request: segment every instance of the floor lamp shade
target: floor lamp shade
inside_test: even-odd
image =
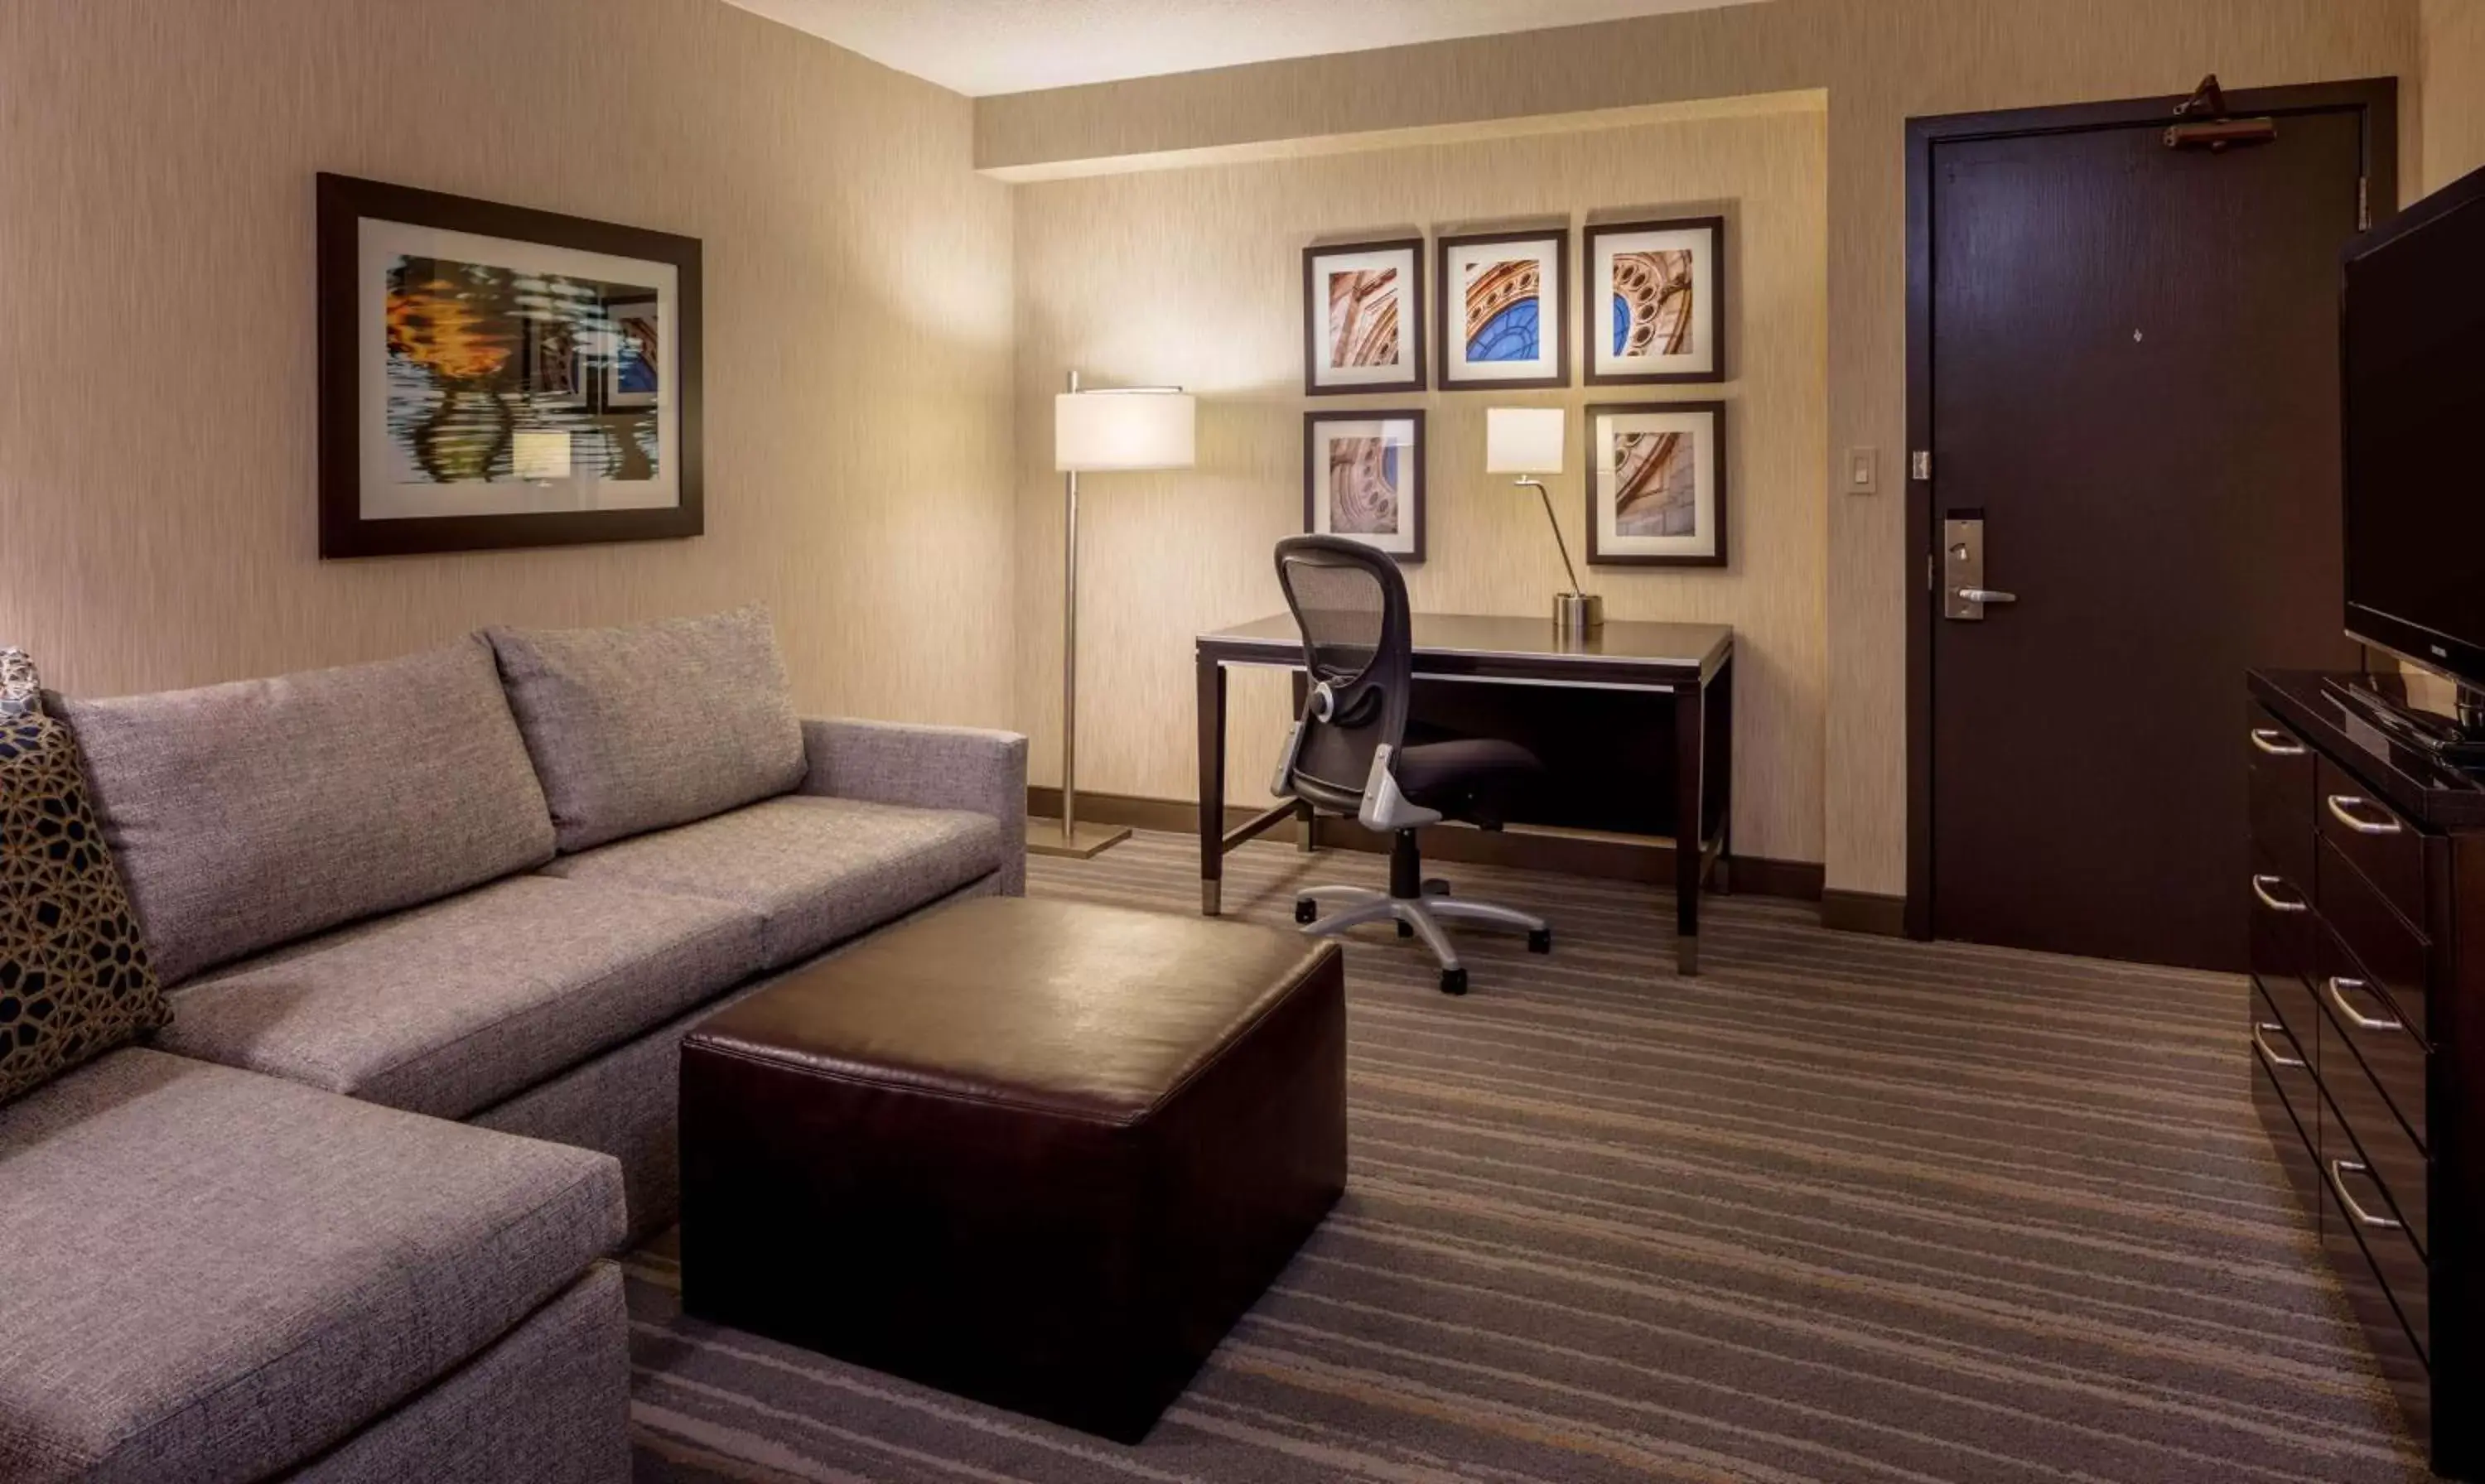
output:
[[[1055,468],[1059,472],[1083,472],[1189,468],[1195,465],[1195,398],[1174,390],[1111,390],[1066,392],[1055,396]]]
[[[1558,474],[1565,471],[1566,415],[1562,409],[1491,408],[1487,411],[1487,472],[1491,473]]]

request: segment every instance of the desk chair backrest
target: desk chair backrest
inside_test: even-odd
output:
[[[1336,536],[1303,535],[1279,541],[1274,558],[1282,589],[1302,634],[1309,684],[1304,710],[1280,768],[1274,792],[1328,808],[1356,813],[1375,824],[1374,805],[1403,804],[1388,774],[1388,757],[1401,745],[1410,700],[1412,662],[1410,611],[1404,579],[1392,558],[1361,543]]]

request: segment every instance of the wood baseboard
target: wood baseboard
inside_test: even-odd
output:
[[[1673,880],[1674,848],[1668,843],[1514,827],[1496,833],[1456,826],[1426,830],[1421,845],[1427,859],[1543,871],[1667,885]],[[1191,801],[1080,791],[1080,820],[1161,832],[1196,834],[1198,807]],[[1731,857],[1731,885],[1735,892],[1810,902],[1823,898],[1823,865],[1753,856]],[[1323,826],[1323,846],[1385,854],[1386,838],[1333,820]],[[1059,789],[1047,786],[1029,787],[1029,814],[1058,821]],[[1228,804],[1224,812],[1224,828],[1232,829],[1253,819],[1259,810]],[[1269,838],[1287,838],[1284,825]]]
[[[1824,890],[1819,894],[1822,926],[1835,930],[1898,937],[1905,936],[1905,898],[1843,890]]]

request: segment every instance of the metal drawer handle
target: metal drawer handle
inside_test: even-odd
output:
[[[2308,904],[2300,898],[2292,901],[2280,900],[2271,894],[2270,887],[2287,885],[2281,877],[2256,875],[2251,878],[2252,890],[2260,903],[2271,910],[2283,913],[2299,913],[2308,910]]]
[[[2251,1038],[2257,1053],[2275,1068],[2302,1069],[2309,1065],[2302,1059],[2282,1055],[2273,1050],[2264,1037],[2267,1032],[2283,1032],[2284,1027],[2273,1022],[2258,1022],[2253,1027]]]
[[[2295,757],[2304,755],[2308,749],[2304,744],[2288,740],[2283,733],[2269,728],[2254,728],[2250,731],[2250,739],[2255,747],[2264,754],[2276,757]]]
[[[2350,1006],[2343,991],[2347,986],[2372,993],[2372,986],[2364,981],[2333,976],[2325,981],[2324,987],[2331,1004],[2349,1023],[2353,1029],[2371,1032],[2393,1032],[2405,1030],[2405,1025],[2400,1020],[2386,1017],[2377,1018],[2364,1015]]]
[[[2369,1168],[2362,1162],[2341,1158],[2327,1161],[2327,1174],[2332,1188],[2352,1219],[2359,1225],[2372,1229],[2404,1230],[2404,1223],[2394,1218],[2373,1214],[2362,1207],[2347,1191],[2343,1182],[2343,1175],[2348,1173],[2370,1176]]]
[[[2392,835],[2402,832],[2403,826],[2397,820],[2387,815],[2380,822],[2360,819],[2348,812],[2353,808],[2370,806],[2370,801],[2359,796],[2334,796],[2326,797],[2327,807],[2333,816],[2352,830],[2364,835]]]

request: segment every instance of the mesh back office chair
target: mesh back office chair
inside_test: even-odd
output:
[[[1343,537],[1310,535],[1283,539],[1275,549],[1278,578],[1304,639],[1308,683],[1304,712],[1294,727],[1271,787],[1274,795],[1355,818],[1364,828],[1393,834],[1389,891],[1349,886],[1309,887],[1297,898],[1297,918],[1310,934],[1329,935],[1368,922],[1394,919],[1402,935],[1420,935],[1439,961],[1443,992],[1465,993],[1466,973],[1440,921],[1479,922],[1525,930],[1531,952],[1550,952],[1551,933],[1544,920],[1510,908],[1452,899],[1447,881],[1423,879],[1416,830],[1449,819],[1498,829],[1504,805],[1542,769],[1532,752],[1508,742],[1478,739],[1405,744],[1412,682],[1410,618],[1404,578],[1388,555]]]

